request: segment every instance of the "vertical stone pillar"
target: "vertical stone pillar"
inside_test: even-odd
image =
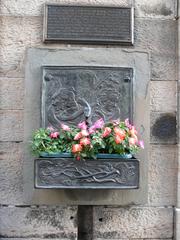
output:
[[[177,95],[178,93],[177,113],[177,121],[178,127],[177,125],[178,133],[178,152],[177,150],[178,157],[177,155],[178,163],[177,182],[177,200],[175,210],[175,238],[176,240],[180,239],[180,127],[179,129],[180,123],[180,108],[179,110],[180,102],[180,63],[180,0],[177,0],[177,19],[178,23],[177,30],[178,36],[177,34],[178,39],[177,52],[177,76],[178,80],[177,82],[178,86],[177,90],[178,88]]]

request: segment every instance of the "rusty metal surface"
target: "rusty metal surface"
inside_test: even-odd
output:
[[[81,6],[50,4],[45,4],[44,23],[44,42],[53,41],[76,42],[84,43],[113,44],[120,44],[133,45],[133,19],[134,17],[133,8],[127,7],[123,7],[85,6]]]
[[[42,103],[41,105],[42,111],[42,126],[46,127],[50,125],[54,126],[55,128],[59,128],[61,122],[69,124],[76,124],[85,119],[86,111],[90,106],[91,112],[90,110],[89,123],[90,125],[99,118],[102,118],[107,121],[120,118],[122,121],[128,118],[132,121],[133,109],[133,68],[101,67],[43,67]]]
[[[114,159],[84,160],[78,161],[72,158],[40,158],[35,160],[35,188],[56,189],[137,189],[139,186],[139,161],[136,159]]]

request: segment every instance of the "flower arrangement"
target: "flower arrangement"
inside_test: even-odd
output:
[[[69,126],[62,123],[59,130],[52,128],[54,127],[41,128],[34,132],[32,141],[31,146],[33,153],[38,154],[38,156],[41,152],[52,153],[71,153],[78,160],[87,158],[91,158],[95,159],[98,153],[121,154],[135,154],[140,148],[144,148],[144,144],[142,140],[138,140],[137,131],[135,127],[129,123],[129,121],[127,118],[123,123],[119,120],[114,120],[110,122],[106,123],[101,119],[99,119],[91,126],[89,128],[87,122],[80,122],[77,127],[75,126]]]

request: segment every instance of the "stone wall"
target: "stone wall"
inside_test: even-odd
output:
[[[176,59],[177,49],[177,17],[176,0],[135,0],[135,46],[127,48],[139,52],[144,52],[148,54],[151,67],[149,91],[150,91],[150,115],[151,129],[148,174],[148,204],[137,206],[97,206],[92,208],[93,229],[91,228],[93,240],[114,239],[144,239],[149,240],[162,239],[173,239],[174,217],[174,207],[176,203],[177,156],[176,143],[176,133],[174,126],[176,122],[177,102],[177,63]],[[0,5],[0,79],[1,83],[0,96],[0,142],[1,153],[0,170],[0,239],[33,239],[38,240],[43,238],[72,239],[77,239],[78,232],[77,215],[77,206],[33,206],[25,204],[23,198],[23,152],[24,146],[23,142],[24,130],[24,85],[26,54],[26,50],[31,47],[55,48],[72,47],[61,44],[46,45],[42,43],[42,5],[46,0],[1,0]],[[108,5],[126,5],[131,1],[125,0],[72,0],[62,1],[57,3],[69,3]],[[162,138],[160,133],[164,134]]]

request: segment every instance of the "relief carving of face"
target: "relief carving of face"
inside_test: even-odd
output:
[[[55,111],[55,114],[60,115],[58,114],[62,115],[64,114],[67,115],[74,113],[72,112],[78,111],[78,105],[76,101],[74,92],[69,90],[63,89],[61,89],[57,95],[53,96],[52,105]]]

